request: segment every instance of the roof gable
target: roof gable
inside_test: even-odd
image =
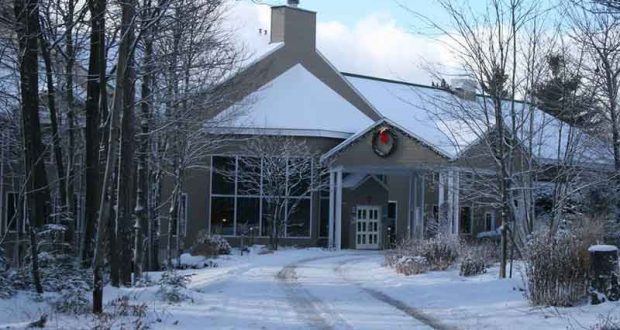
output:
[[[353,134],[372,124],[372,120],[310,72],[302,64],[296,64],[274,79],[249,95],[237,104],[230,107],[215,117],[215,122],[219,122],[221,127],[257,129],[286,130],[311,130],[340,132]]]

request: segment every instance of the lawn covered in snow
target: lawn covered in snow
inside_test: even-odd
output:
[[[136,288],[105,288],[106,311],[115,315],[97,319],[90,315],[75,316],[55,312],[45,299],[26,292],[21,292],[10,299],[0,300],[0,328],[22,328],[43,314],[48,314],[47,327],[53,329],[89,329],[96,325],[114,328],[134,328],[141,326],[157,329],[425,329],[433,328],[488,329],[591,329],[604,317],[620,315],[620,303],[606,303],[596,306],[586,305],[570,308],[541,308],[529,306],[522,292],[524,285],[519,267],[515,268],[512,279],[497,280],[497,267],[491,269],[485,274],[469,278],[459,277],[457,269],[410,276],[399,275],[392,269],[383,267],[383,256],[380,252],[360,251],[347,251],[333,252],[315,248],[311,249],[284,249],[271,254],[258,255],[257,249],[241,257],[236,250],[234,255],[221,257],[214,260],[217,267],[183,270],[178,273],[191,275],[191,280],[182,293],[186,299],[178,303],[170,303],[163,300],[158,285]],[[203,266],[205,259],[184,257],[184,262]],[[157,282],[162,273],[149,273],[152,282]],[[118,297],[129,296],[129,302],[119,303]]]

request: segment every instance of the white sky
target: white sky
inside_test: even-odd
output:
[[[353,18],[349,17],[347,23],[335,19],[323,21],[318,11],[317,34],[317,47],[339,70],[348,72],[426,84],[430,84],[431,78],[424,68],[429,64],[448,64],[452,63],[446,46],[434,40],[412,33],[398,24],[390,12],[376,12]],[[266,46],[269,41],[269,35],[258,36],[258,28],[269,29],[270,9],[267,5],[256,5],[248,1],[235,1],[232,5],[229,19],[235,32],[248,51],[257,51]]]

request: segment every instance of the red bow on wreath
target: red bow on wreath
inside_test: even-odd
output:
[[[386,144],[389,142],[389,138],[388,129],[386,128],[381,128],[379,132],[379,139],[381,143],[382,144]]]

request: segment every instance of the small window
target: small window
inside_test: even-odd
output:
[[[491,231],[495,229],[495,223],[493,215],[491,212],[486,212],[485,215],[485,231]]]
[[[5,205],[5,227],[8,232],[16,232],[18,227],[19,217],[17,204],[19,199],[19,195],[13,192],[9,192],[6,194]]]
[[[437,204],[434,204],[432,207],[432,216],[434,220],[438,221],[439,219],[439,208]]]
[[[388,204],[387,217],[390,219],[396,219],[397,215],[397,202],[395,201],[389,201]]]
[[[465,206],[467,207],[461,207],[460,212],[460,232],[463,234],[470,234],[471,232],[471,207]]]

